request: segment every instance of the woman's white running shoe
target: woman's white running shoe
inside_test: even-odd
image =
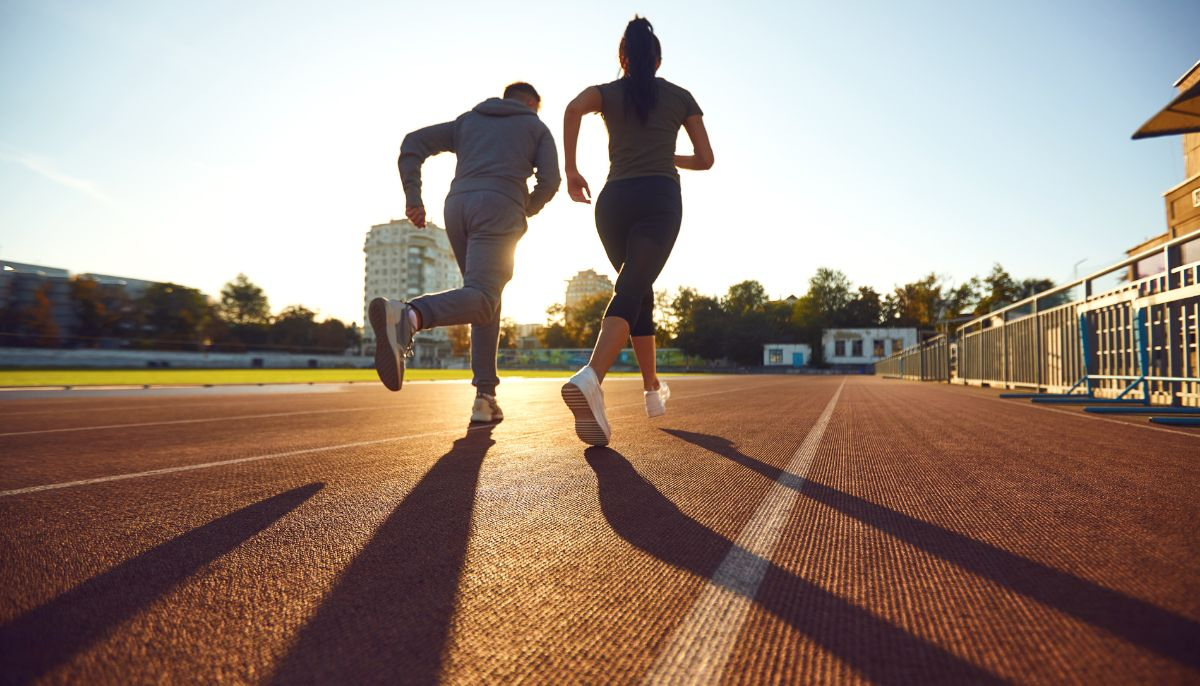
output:
[[[603,393],[597,376],[589,366],[585,366],[569,379],[561,390],[564,401],[575,417],[575,430],[578,437],[585,443],[595,446],[607,445],[611,436],[611,430],[607,421]]]
[[[666,403],[670,396],[670,390],[668,386],[665,382],[660,381],[660,385],[659,389],[651,391],[644,391],[644,395],[646,411],[648,417],[656,417],[664,415],[666,410]]]

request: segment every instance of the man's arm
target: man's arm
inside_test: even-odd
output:
[[[531,217],[537,214],[552,198],[556,193],[561,183],[556,146],[551,133],[548,128],[543,131],[535,155],[534,165],[536,169],[536,182],[527,202],[526,213],[527,217]]]
[[[403,140],[398,161],[398,167],[406,199],[406,205],[409,210],[421,209],[422,220],[419,225],[423,225],[423,202],[421,196],[421,167],[425,159],[441,152],[453,152],[455,148],[454,138],[456,122],[447,122],[420,129],[409,134]]]

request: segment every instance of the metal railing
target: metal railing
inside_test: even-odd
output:
[[[957,359],[951,380],[958,383],[1137,400],[1157,404],[1200,406],[1200,232],[1195,232],[1119,262],[1083,278],[1043,292],[965,323],[946,349],[956,349]],[[909,374],[915,349],[909,349],[877,363],[876,374],[927,379],[926,373]],[[1104,291],[1096,292],[1106,282],[1113,284]],[[1138,277],[1143,270],[1154,272]]]
[[[950,382],[951,378],[951,341],[947,335],[939,335],[922,343],[903,350],[875,363],[875,373],[888,378],[901,378],[910,380]]]

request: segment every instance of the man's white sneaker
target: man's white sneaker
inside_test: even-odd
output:
[[[561,389],[562,397],[575,418],[575,432],[582,441],[592,446],[603,446],[609,443],[611,432],[606,416],[603,392],[596,374],[589,366],[585,366],[569,379]]]
[[[487,394],[479,394],[475,399],[472,410],[471,418],[471,422],[496,422],[501,421],[504,417],[503,413],[496,400],[495,396]]]
[[[666,410],[666,403],[670,396],[670,389],[666,383],[660,381],[660,385],[659,389],[651,391],[644,391],[644,395],[646,411],[648,417],[656,417],[664,415]]]
[[[405,365],[405,358],[413,356],[412,341],[415,330],[408,315],[409,305],[402,301],[394,301],[383,298],[375,298],[370,303],[368,309],[368,317],[375,334],[376,343],[375,360],[376,371],[381,381],[389,390],[398,391],[402,387]]]

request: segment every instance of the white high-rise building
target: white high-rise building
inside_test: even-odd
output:
[[[586,301],[598,295],[611,295],[613,291],[613,283],[608,276],[600,274],[590,269],[578,273],[568,281],[565,297],[565,305],[569,308],[574,308]]]
[[[364,279],[364,347],[369,351],[375,345],[374,334],[366,314],[368,305],[373,298],[382,297],[394,300],[409,300],[417,296],[461,287],[462,280],[444,229],[431,223],[424,229],[419,229],[405,218],[374,226],[367,233],[364,245],[365,260]],[[410,363],[415,367],[439,367],[442,359],[450,354],[451,345],[444,329],[437,328],[417,334],[414,342],[416,355]]]

